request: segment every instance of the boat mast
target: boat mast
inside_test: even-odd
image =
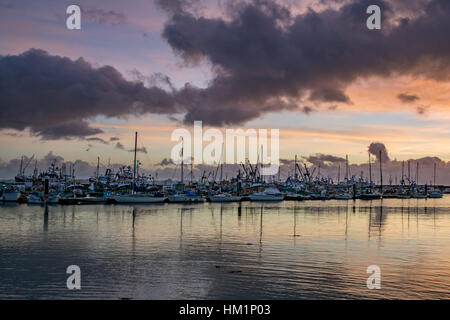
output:
[[[181,163],[181,184],[182,184],[184,180],[183,178],[184,172],[183,173],[184,167],[184,140],[182,137],[182,143],[181,158],[182,156]]]
[[[297,182],[298,175],[297,177],[297,155],[295,155],[294,170],[294,177]]]
[[[411,177],[410,166],[410,162],[408,159],[408,183],[411,184]]]
[[[135,140],[134,157],[134,162],[133,179],[133,190],[134,192],[136,181],[135,183],[136,177],[136,169],[137,147],[137,140],[138,132],[135,132]]]
[[[24,157],[22,154],[20,165],[19,172],[19,176],[23,175],[22,174],[23,168],[23,157]]]
[[[37,160],[35,160],[35,165],[33,173],[33,179],[36,179],[37,177]]]
[[[349,172],[348,159],[348,155],[346,155],[346,182],[348,182],[349,178]]]
[[[264,176],[261,175],[261,173],[263,165],[263,160],[264,162],[263,155],[263,146],[261,143],[261,157],[260,168],[259,173],[260,181],[265,182],[264,180]]]
[[[437,168],[436,163],[434,163],[434,180],[433,183],[435,187],[436,185],[436,166]]]
[[[401,181],[401,185],[404,185],[404,161],[402,161],[402,172]]]
[[[379,156],[380,166],[380,192],[383,193],[383,183],[382,166],[382,152],[380,149],[379,153],[380,157]]]
[[[340,163],[338,166],[338,174],[337,179],[338,181],[337,182],[339,185],[340,181]]]
[[[416,185],[419,185],[419,162],[417,162],[416,169]]]
[[[369,176],[370,186],[372,186],[372,178],[371,163],[371,155],[369,151]]]
[[[99,171],[100,157],[98,157],[97,166],[96,173],[96,177],[98,183],[99,174]]]
[[[223,177],[223,157],[224,143],[222,143],[221,153],[220,166],[220,182],[222,185]]]

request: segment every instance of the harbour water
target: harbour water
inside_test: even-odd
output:
[[[0,299],[273,299],[450,299],[450,195],[445,195],[443,199],[406,199],[323,201],[287,201],[275,203],[205,203],[186,205],[171,204],[129,205],[36,206],[23,204],[0,204]],[[66,268],[70,265],[78,265],[81,270],[81,290],[68,290]],[[381,271],[381,290],[369,290],[365,284],[369,275],[366,270],[369,265],[378,265]]]

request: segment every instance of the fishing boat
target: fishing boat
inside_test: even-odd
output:
[[[429,193],[429,198],[442,198],[443,196],[441,192],[437,190],[435,190]]]
[[[264,191],[255,193],[249,196],[250,200],[253,201],[282,201],[284,198],[284,194],[283,194],[277,189],[272,187],[268,187]]]
[[[381,194],[376,192],[371,192],[369,193],[364,193],[360,195],[360,199],[363,200],[372,200],[381,199]]]
[[[427,197],[428,196],[424,193],[414,192],[413,191],[412,198],[419,199],[426,199]]]
[[[351,200],[352,198],[352,196],[350,194],[346,193],[341,193],[343,194],[338,194],[334,195],[334,199],[339,200]]]
[[[187,198],[186,194],[182,193],[178,193],[173,195],[168,196],[168,198],[169,202],[174,203],[187,202]]]
[[[205,201],[205,200],[201,195],[196,193],[192,191],[186,191],[183,193],[179,193],[172,195],[168,196],[168,198],[169,202],[174,203],[200,203]]]
[[[241,197],[239,196],[234,196],[228,193],[221,193],[219,194],[210,196],[209,198],[211,202],[237,202],[241,201]]]
[[[167,197],[163,196],[158,196],[150,194],[125,194],[123,195],[117,195],[112,197],[113,200],[117,203],[164,203],[167,199]]]
[[[297,193],[293,192],[289,192],[285,195],[284,200],[300,201],[303,200],[303,196]]]
[[[331,199],[327,191],[328,190],[323,190],[320,192],[315,192],[309,193],[309,195],[311,198],[311,200],[327,200]]]
[[[6,188],[2,190],[0,197],[0,201],[7,202],[17,202],[21,196],[21,192],[13,189],[11,188]]]
[[[30,204],[40,204],[38,205],[45,204],[58,204],[60,200],[60,196],[58,195],[46,195],[39,193],[33,193],[27,196],[27,203]]]

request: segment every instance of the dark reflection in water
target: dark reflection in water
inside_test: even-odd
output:
[[[48,231],[48,207],[49,206],[45,205],[44,214],[44,220],[43,218],[44,222],[43,229],[44,233]]]
[[[58,206],[0,205],[0,299],[18,298],[193,299],[319,299],[332,298],[343,299],[362,298],[367,299],[450,298],[450,197],[442,199],[377,200],[371,201],[316,201],[269,203],[248,203],[127,206],[118,205],[98,206]],[[66,289],[66,267],[73,264],[80,266],[82,275],[80,292]],[[382,290],[370,290],[366,288],[367,267],[374,264],[380,266],[382,275]]]

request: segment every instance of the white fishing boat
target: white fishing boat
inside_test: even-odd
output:
[[[228,193],[221,193],[219,194],[210,196],[209,198],[211,202],[237,202],[241,201],[241,197],[239,196],[234,196]]]
[[[264,191],[255,193],[249,196],[250,200],[253,201],[282,201],[284,198],[284,194],[283,194],[277,189],[272,187],[268,187]]]

